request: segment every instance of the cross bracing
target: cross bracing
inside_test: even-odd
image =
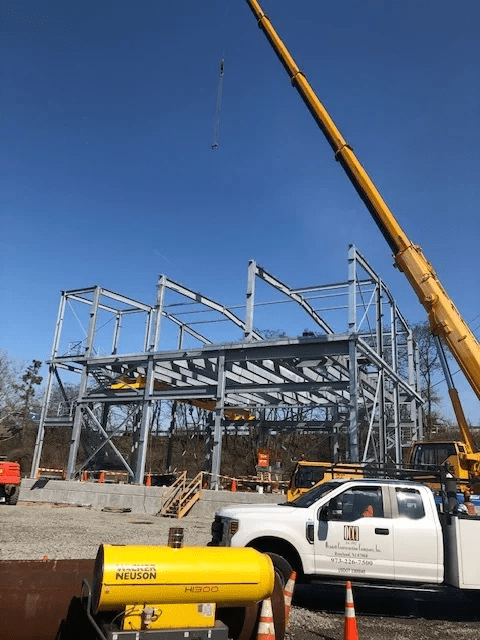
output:
[[[400,462],[405,439],[421,432],[419,413],[422,400],[417,391],[417,365],[412,334],[385,284],[353,246],[349,251],[349,277],[347,282],[291,289],[253,261],[249,262],[246,301],[243,306],[244,321],[238,311],[241,305],[226,306],[160,275],[155,305],[149,305],[99,287],[62,292],[46,391],[31,474],[35,474],[40,462],[44,430],[61,419],[53,406],[53,386],[63,391],[62,406],[67,407],[73,437],[67,467],[67,476],[72,479],[102,450],[107,450],[128,473],[134,483],[143,481],[149,434],[158,404],[171,403],[172,419],[167,427],[173,435],[176,403],[190,404],[202,410],[214,436],[209,464],[213,474],[220,474],[222,432],[237,432],[259,426],[276,432],[290,430],[347,434],[349,460],[372,460]],[[258,314],[285,304],[292,305],[308,319],[311,329],[297,323],[292,330],[271,332],[255,328]],[[128,460],[115,448],[114,435],[127,432],[132,434],[132,453]],[[63,376],[77,377],[78,392],[73,402],[65,395]],[[218,340],[220,321],[237,331],[233,338]],[[81,460],[79,448],[81,437],[90,441],[89,454]],[[261,285],[283,297],[272,300],[262,298]],[[343,331],[335,331],[338,315],[343,315]],[[80,327],[84,337],[73,336],[74,326]],[[140,317],[132,330],[127,323]],[[201,334],[194,325],[203,325]]]

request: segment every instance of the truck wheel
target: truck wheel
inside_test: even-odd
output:
[[[12,505],[16,505],[17,504],[20,492],[20,485],[13,485],[9,492],[6,492],[5,499],[6,504]]]
[[[286,587],[285,586],[291,576],[293,570],[291,566],[287,560],[283,557],[275,553],[267,552],[266,554],[271,558],[274,568],[275,572],[278,576],[282,584],[282,587]]]

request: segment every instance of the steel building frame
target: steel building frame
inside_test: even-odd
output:
[[[412,333],[383,281],[352,245],[348,255],[348,282],[292,289],[251,260],[249,264],[244,321],[229,308],[160,275],[155,306],[148,305],[99,287],[62,292],[46,389],[31,471],[34,478],[40,465],[45,429],[59,423],[72,425],[70,452],[66,468],[67,479],[77,477],[94,456],[107,448],[118,460],[135,484],[143,483],[148,444],[155,408],[160,401],[186,402],[209,412],[212,437],[211,451],[207,454],[214,487],[221,468],[222,435],[226,428],[238,431],[253,424],[267,430],[320,431],[333,434],[345,433],[348,438],[347,460],[401,463],[404,442],[421,436],[421,397],[418,391],[418,359]],[[266,339],[254,328],[259,306],[293,302],[308,318],[315,329],[293,337],[282,336]],[[66,313],[75,303],[88,310],[88,327],[85,338],[65,348]],[[142,317],[145,325],[140,351],[119,353],[121,330],[126,319],[134,314]],[[221,319],[242,332],[239,341],[217,343],[196,331],[193,324],[214,322]],[[79,382],[77,399],[68,405],[68,417],[53,415],[52,392],[55,382],[66,400],[64,376],[75,376]],[[334,306],[322,308],[323,312],[348,311],[348,328],[337,334],[313,303],[316,299],[326,304],[333,299]],[[132,449],[128,461],[116,448],[112,438],[126,430],[132,434]],[[259,280],[283,295],[282,300],[264,302],[256,299]],[[165,323],[178,327],[177,344],[172,348],[160,348]],[[100,322],[105,316],[111,332],[109,348],[98,344]],[[82,434],[94,441],[86,458],[79,461],[79,447]],[[110,418],[114,410],[121,407],[123,418],[112,426]],[[167,305],[170,293],[184,302]],[[199,346],[184,348],[186,335]],[[216,320],[204,319],[200,314],[214,315]],[[334,304],[344,298],[345,304]],[[189,314],[188,322],[181,318]]]

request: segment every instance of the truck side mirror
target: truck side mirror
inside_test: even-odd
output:
[[[318,520],[321,521],[328,521],[329,519],[330,510],[328,505],[324,505],[319,509],[318,516]]]
[[[325,504],[319,511],[318,516],[318,521],[341,520],[343,519],[342,505],[340,501],[333,497],[326,506]]]

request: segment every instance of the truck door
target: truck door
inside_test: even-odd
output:
[[[382,486],[357,486],[348,489],[331,499],[329,504],[318,510],[318,528],[314,544],[316,574],[384,579],[394,579],[392,521],[390,517],[390,508],[387,493],[383,494]]]
[[[394,550],[395,576],[396,580],[439,583],[443,580],[443,543],[439,520],[433,510],[431,502],[424,501],[419,490],[412,487],[392,487],[392,515]]]

